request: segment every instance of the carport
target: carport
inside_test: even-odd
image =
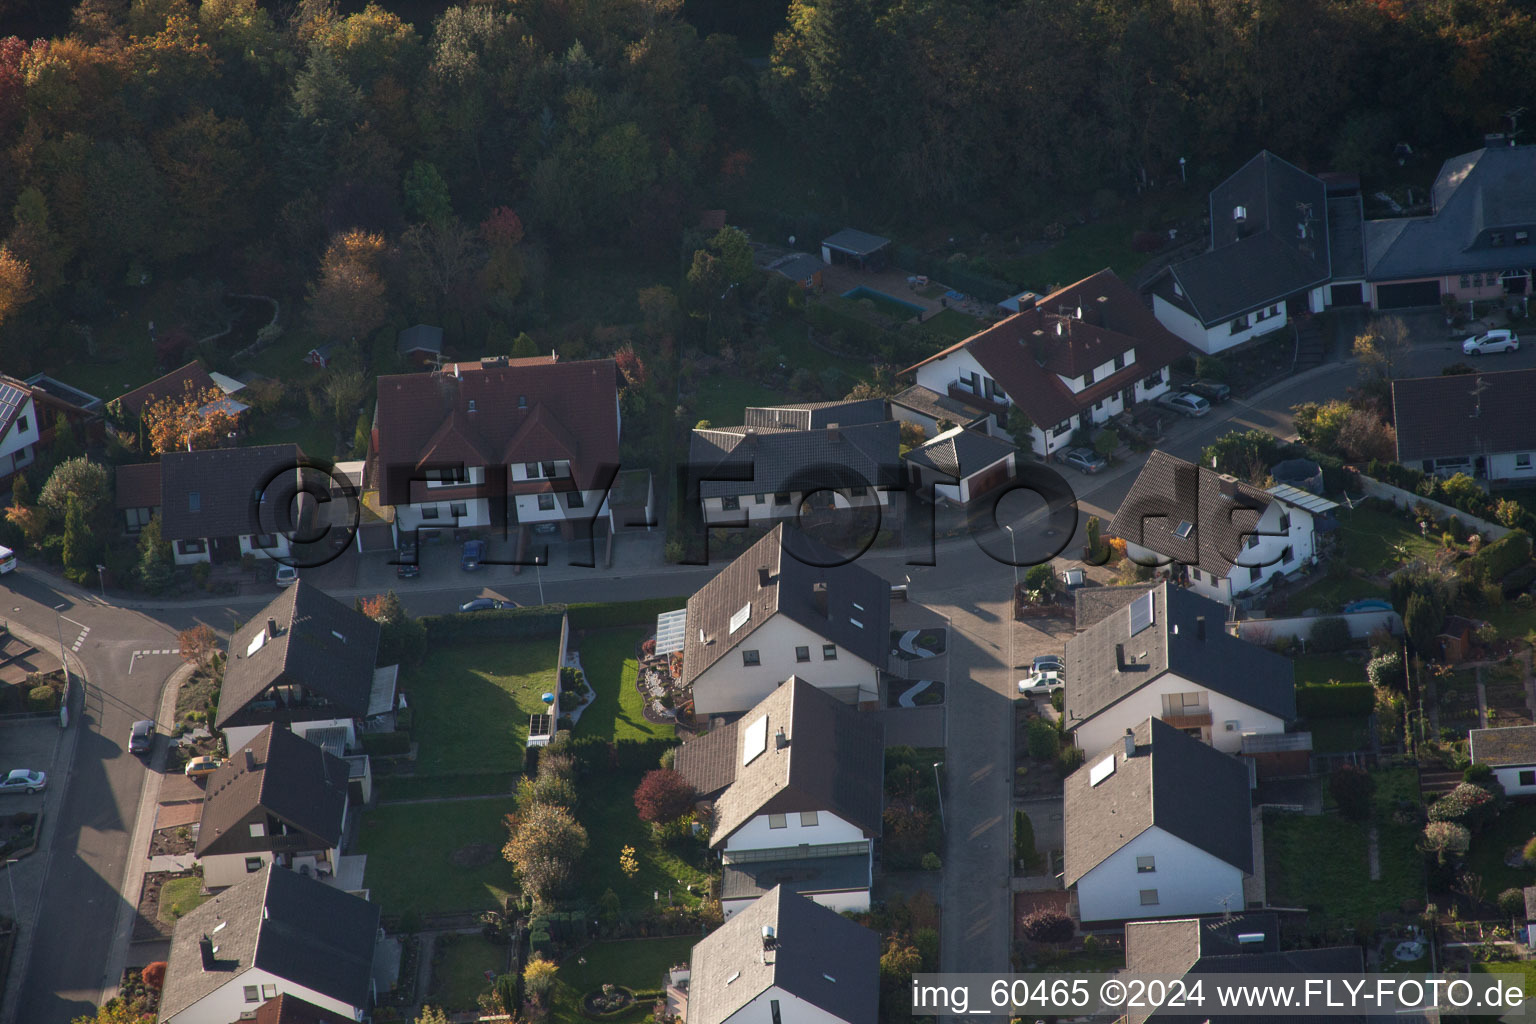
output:
[[[865,270],[881,270],[889,263],[892,240],[854,229],[846,228],[821,241],[822,261],[827,264],[850,264]]]

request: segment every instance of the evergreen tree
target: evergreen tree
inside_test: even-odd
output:
[[[85,512],[80,499],[72,494],[67,497],[62,548],[62,557],[66,570],[83,570],[89,567],[91,558],[91,536],[87,525]]]
[[[155,515],[142,529],[139,536],[140,559],[137,567],[140,581],[146,590],[153,594],[162,592],[170,583],[172,575],[172,556],[170,545],[163,541],[159,516]]]

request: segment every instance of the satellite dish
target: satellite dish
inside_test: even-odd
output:
[[[540,699],[547,705],[552,705],[555,699],[555,695],[549,692],[545,692]]]

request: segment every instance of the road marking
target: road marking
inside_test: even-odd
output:
[[[131,674],[137,659],[144,657],[160,655],[174,655],[179,654],[179,649],[156,649],[136,650],[131,652],[130,665],[128,672]]]

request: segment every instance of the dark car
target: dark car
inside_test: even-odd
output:
[[[414,542],[402,543],[397,552],[396,564],[397,577],[401,579],[408,579],[417,577],[420,573],[417,548]]]
[[[494,598],[481,597],[466,602],[460,606],[460,612],[469,612],[515,608],[520,607],[516,602]]]
[[[151,720],[141,720],[135,722],[131,729],[129,743],[129,751],[135,754],[144,755],[149,753],[153,747],[155,731],[155,723]]]
[[[1219,404],[1228,400],[1231,396],[1231,390],[1229,386],[1218,382],[1207,380],[1198,380],[1187,386],[1185,390],[1204,398],[1212,404]]]
[[[462,549],[461,560],[461,568],[465,571],[477,571],[486,555],[487,546],[485,541],[477,539],[465,542]]]

